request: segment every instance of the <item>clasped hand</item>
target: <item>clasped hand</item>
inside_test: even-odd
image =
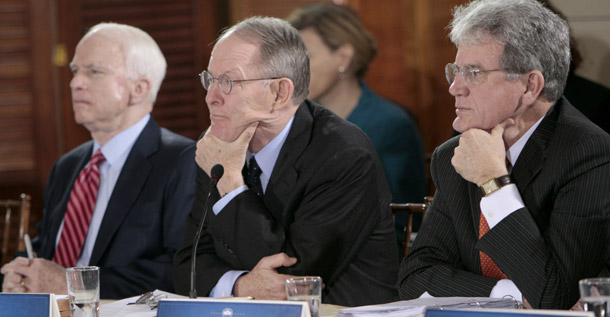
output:
[[[262,258],[250,272],[238,278],[234,286],[233,293],[237,297],[247,296],[251,296],[257,299],[278,300],[284,300],[287,298],[285,288],[285,280],[295,276],[280,274],[275,270],[280,267],[288,267],[297,263],[297,259],[289,256],[284,253],[279,253]]]
[[[505,162],[506,154],[506,147],[503,139],[504,129],[509,125],[513,123],[513,119],[507,119],[494,127],[490,132],[480,129],[473,128],[466,131],[461,135],[458,146],[454,150],[454,155],[451,162],[455,169],[464,179],[480,186],[491,179],[504,175],[508,173]]]
[[[0,272],[5,275],[2,287],[2,292],[25,293],[44,293],[67,294],[67,285],[65,273],[65,268],[51,261],[41,258],[29,259],[22,257],[18,257],[1,267]]]

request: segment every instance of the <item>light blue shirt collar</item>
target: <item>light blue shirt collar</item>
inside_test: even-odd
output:
[[[102,153],[106,160],[113,170],[117,171],[121,170],[133,145],[144,128],[150,119],[150,114],[147,114],[135,124],[116,135],[101,148]],[[95,153],[100,147],[99,143],[94,141],[93,153]]]
[[[293,116],[283,130],[266,145],[261,150],[256,153],[252,153],[248,151],[246,158],[248,163],[250,158],[250,157],[254,155],[257,163],[261,169],[262,172],[260,177],[263,190],[265,192],[274,167],[280,152],[286,140],[295,117]]]

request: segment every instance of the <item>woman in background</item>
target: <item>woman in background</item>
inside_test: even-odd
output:
[[[355,12],[348,7],[329,3],[304,6],[292,12],[287,19],[300,33],[309,52],[311,75],[308,98],[315,101],[356,125],[368,135],[377,151],[391,188],[394,202],[421,202],[426,194],[426,185],[423,148],[421,137],[414,119],[401,107],[371,91],[362,79],[377,51],[377,42],[363,26]],[[398,241],[402,241],[402,233],[407,216],[396,220],[397,236]]]

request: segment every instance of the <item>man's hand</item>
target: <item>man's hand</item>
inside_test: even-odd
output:
[[[4,278],[2,286],[2,292],[7,293],[23,293],[28,292],[24,285],[24,276],[17,273],[15,273],[15,269],[20,266],[29,266],[29,260],[22,257],[18,257],[10,262],[2,266],[0,273],[4,274]]]
[[[67,285],[65,273],[65,268],[55,263],[45,259],[37,258],[31,260],[21,257],[19,257],[2,267],[1,272],[6,275],[3,284],[3,292],[10,292],[48,293],[62,294],[67,294]]]
[[[281,274],[277,273],[276,268],[281,267],[286,267],[291,266],[297,263],[297,259],[290,257],[284,253],[279,253],[274,255],[262,258],[252,271],[238,278],[234,286],[233,293],[236,296],[252,296],[257,299],[282,300],[286,300],[285,280],[294,276]]]
[[[231,191],[244,184],[243,177],[241,172],[244,165],[246,153],[250,142],[258,125],[258,122],[253,122],[247,127],[235,141],[229,142],[225,142],[213,135],[209,128],[202,139],[198,141],[196,153],[196,162],[209,176],[212,168],[215,164],[222,164],[224,168],[224,174],[218,184],[218,189],[221,196]]]
[[[505,144],[502,136],[506,127],[514,123],[513,119],[508,119],[496,125],[490,132],[479,129],[470,129],[462,133],[459,142],[459,146],[455,148],[453,157],[451,163],[459,174],[465,179],[479,186],[493,178],[499,177],[508,173],[505,162],[506,154]]]

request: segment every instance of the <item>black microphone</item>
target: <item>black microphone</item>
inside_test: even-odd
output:
[[[204,206],[204,212],[199,224],[198,230],[197,230],[192,251],[191,265],[190,286],[190,298],[197,298],[196,285],[195,287],[196,267],[196,257],[197,249],[201,233],[207,212],[208,212],[211,195],[219,180],[223,176],[224,170],[223,166],[221,164],[217,164],[212,167],[211,172],[211,177],[209,189],[207,197]]]

